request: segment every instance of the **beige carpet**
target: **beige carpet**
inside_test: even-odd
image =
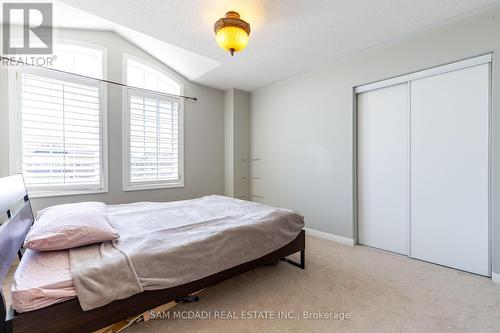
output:
[[[307,268],[303,270],[285,263],[260,268],[210,288],[202,293],[199,302],[176,306],[169,315],[174,316],[174,312],[185,315],[238,316],[257,314],[271,316],[279,311],[292,311],[297,319],[262,319],[258,320],[244,319],[175,319],[153,320],[135,325],[124,332],[331,332],[500,332],[500,285],[493,284],[489,279],[360,246],[350,247],[313,237],[307,237]],[[351,318],[347,320],[325,319],[302,319],[303,311],[337,313],[350,313]]]

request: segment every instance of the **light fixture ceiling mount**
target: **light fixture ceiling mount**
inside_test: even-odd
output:
[[[247,22],[241,19],[239,13],[232,11],[226,13],[224,18],[220,18],[214,25],[214,29],[216,36],[216,41],[219,46],[225,50],[230,52],[232,56],[237,52],[243,50],[247,46],[250,32],[250,24]]]

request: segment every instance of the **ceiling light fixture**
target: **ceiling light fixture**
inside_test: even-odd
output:
[[[240,15],[236,12],[230,11],[226,13],[224,18],[220,18],[214,25],[214,29],[215,31],[217,44],[223,49],[230,52],[232,56],[237,52],[243,50],[247,45],[249,39],[250,29],[250,24],[240,18]]]

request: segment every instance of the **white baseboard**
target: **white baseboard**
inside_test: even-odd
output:
[[[493,283],[499,283],[500,285],[500,274],[494,273],[493,272],[491,278]]]
[[[333,241],[344,244],[345,245],[354,246],[355,242],[354,239],[349,238],[329,233],[324,232],[309,228],[304,228],[306,232],[306,234],[324,239],[325,239]]]

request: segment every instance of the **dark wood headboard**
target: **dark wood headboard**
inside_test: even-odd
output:
[[[16,175],[7,177],[0,178],[0,275],[0,326],[5,325],[5,318],[7,311],[1,288],[5,278],[18,252],[22,247],[26,236],[34,220],[30,202],[22,175]],[[0,327],[0,331],[3,332],[5,327]]]

